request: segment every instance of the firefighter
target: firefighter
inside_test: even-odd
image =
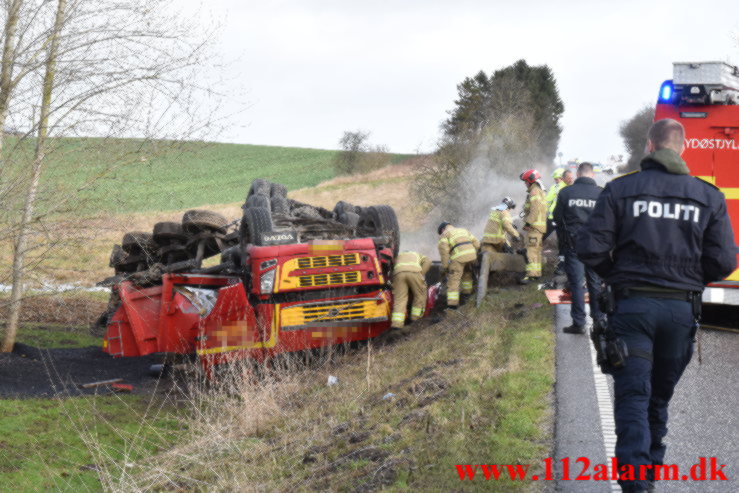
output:
[[[509,197],[505,197],[499,205],[491,209],[484,232],[482,242],[482,252],[503,252],[512,253],[510,238],[516,241],[520,241],[520,235],[513,225],[509,210],[515,209],[516,205],[514,201]]]
[[[395,261],[392,277],[393,310],[391,327],[399,329],[403,327],[405,322],[408,303],[409,291],[412,299],[411,321],[417,320],[423,315],[426,305],[427,288],[425,280],[425,275],[431,267],[431,259],[421,254],[410,251],[400,252]]]
[[[562,168],[556,168],[552,174],[554,181],[554,183],[551,188],[547,191],[546,199],[548,215],[547,220],[547,229],[543,238],[544,241],[555,230],[554,221],[554,209],[556,205],[558,194],[563,188],[567,186],[563,178],[564,174],[570,171]]]
[[[479,241],[466,229],[454,227],[449,222],[442,222],[438,228],[439,239],[438,246],[441,261],[442,275],[447,274],[447,306],[453,309],[458,307],[460,300],[460,287],[463,294],[470,295],[473,290],[473,276],[472,272],[473,266],[477,259],[477,252],[480,246]]]
[[[526,284],[532,280],[537,280],[542,275],[542,246],[543,236],[546,232],[547,210],[543,186],[540,181],[541,175],[536,169],[529,169],[520,174],[520,179],[526,183],[528,193],[522,214],[524,219],[525,245],[527,257],[526,274],[518,283]]]
[[[681,157],[685,144],[685,131],[680,123],[671,119],[663,119],[654,123],[648,131],[647,154],[640,162],[641,171],[622,176],[607,184],[588,220],[578,233],[575,246],[579,258],[606,280],[616,298],[608,322],[607,371],[611,372],[614,380],[614,414],[617,438],[615,453],[620,465],[629,465],[636,470],[662,464],[666,449],[663,439],[667,432],[668,406],[675,387],[692,356],[694,339],[700,320],[701,294],[706,284],[722,280],[736,268],[736,249],[725,198],[718,188],[689,174],[689,168]],[[652,490],[649,481],[638,477],[618,478],[624,492]]]
[[[583,162],[578,165],[577,172],[577,180],[559,193],[554,213],[554,218],[557,229],[557,235],[560,241],[560,252],[564,257],[566,273],[572,297],[571,310],[572,325],[563,329],[564,333],[582,334],[586,332],[585,324],[586,316],[584,306],[585,293],[583,285],[584,280],[589,294],[590,315],[595,323],[601,323],[603,316],[600,310],[598,301],[601,289],[601,281],[599,277],[590,267],[586,267],[577,257],[574,240],[579,230],[587,220],[602,190],[595,182],[592,163]]]

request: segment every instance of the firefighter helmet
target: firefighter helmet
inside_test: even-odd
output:
[[[441,235],[446,227],[451,224],[450,223],[445,221],[441,223],[440,223],[437,230],[439,235]]]
[[[507,206],[508,209],[515,209],[516,205],[513,199],[509,197],[504,197],[504,199],[502,201],[503,204]]]
[[[529,169],[520,174],[520,179],[527,183],[527,185],[531,185],[536,182],[540,180],[541,176],[537,170],[533,169]]]
[[[553,171],[552,176],[555,180],[557,179],[561,179],[564,174],[565,170],[562,168],[557,168]]]

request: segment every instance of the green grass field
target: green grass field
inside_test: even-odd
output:
[[[174,143],[128,140],[66,139],[54,142],[48,154],[42,178],[41,206],[54,204],[60,198],[75,196],[74,201],[64,209],[83,215],[102,212],[123,213],[176,210],[204,205],[236,202],[244,199],[254,178],[263,178],[285,184],[290,189],[310,187],[333,177],[335,173],[332,162],[338,151],[285,147],[199,142]],[[17,167],[27,163],[33,142],[29,141],[21,145],[9,145]],[[390,154],[390,162],[399,162],[409,155]]]

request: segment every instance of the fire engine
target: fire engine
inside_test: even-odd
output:
[[[739,238],[739,68],[723,62],[699,62],[695,63],[675,62],[673,66],[673,79],[664,81],[660,88],[655,114],[655,121],[666,118],[671,118],[681,122],[686,130],[684,158],[690,168],[692,174],[720,188],[725,196],[735,235],[735,244]],[[707,303],[739,305],[739,270],[735,270],[726,280],[711,285],[704,290],[703,301]]]
[[[400,239],[396,214],[390,206],[357,207],[342,201],[331,211],[287,199],[285,187],[256,180],[243,207],[243,218],[230,224],[220,215],[207,211],[187,211],[180,223],[157,223],[153,233],[128,233],[112,252],[111,263],[117,274],[103,283],[112,287],[111,304],[99,323],[105,330],[103,350],[116,358],[161,353],[167,356],[195,354],[209,375],[216,364],[247,358],[260,362],[279,354],[374,338],[389,329],[392,299],[389,281]],[[221,264],[203,268],[203,259],[221,253]],[[438,286],[430,288],[427,307],[429,311],[438,296]]]

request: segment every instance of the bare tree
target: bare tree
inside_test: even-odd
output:
[[[197,74],[205,61],[208,35],[172,13],[177,11],[176,3],[169,0],[57,0],[56,9],[49,10],[49,2],[34,3],[26,9],[19,7],[16,25],[20,27],[17,38],[5,37],[6,44],[11,39],[10,52],[15,47],[15,64],[20,57],[24,60],[6,94],[14,123],[28,128],[23,137],[14,139],[3,151],[4,167],[9,173],[0,184],[0,199],[7,207],[5,222],[0,217],[0,242],[4,236],[13,238],[12,292],[2,351],[11,351],[16,336],[21,305],[29,272],[38,267],[47,255],[66,240],[50,229],[53,216],[69,225],[69,215],[79,204],[84,192],[119,167],[137,163],[142,148],[151,154],[171,149],[184,138],[197,139],[212,129],[214,110],[204,107],[205,103],[213,104],[212,91],[198,82]],[[91,174],[80,167],[86,178],[65,189],[43,185],[43,169],[50,163],[73,159],[66,155],[86,146],[97,146],[104,165]],[[138,145],[132,150],[130,146],[117,153],[114,144],[120,138],[133,138]],[[83,140],[75,147],[68,144],[71,137],[97,137]],[[39,254],[29,263],[29,254],[33,249]],[[33,144],[33,153],[28,152],[29,144]]]

